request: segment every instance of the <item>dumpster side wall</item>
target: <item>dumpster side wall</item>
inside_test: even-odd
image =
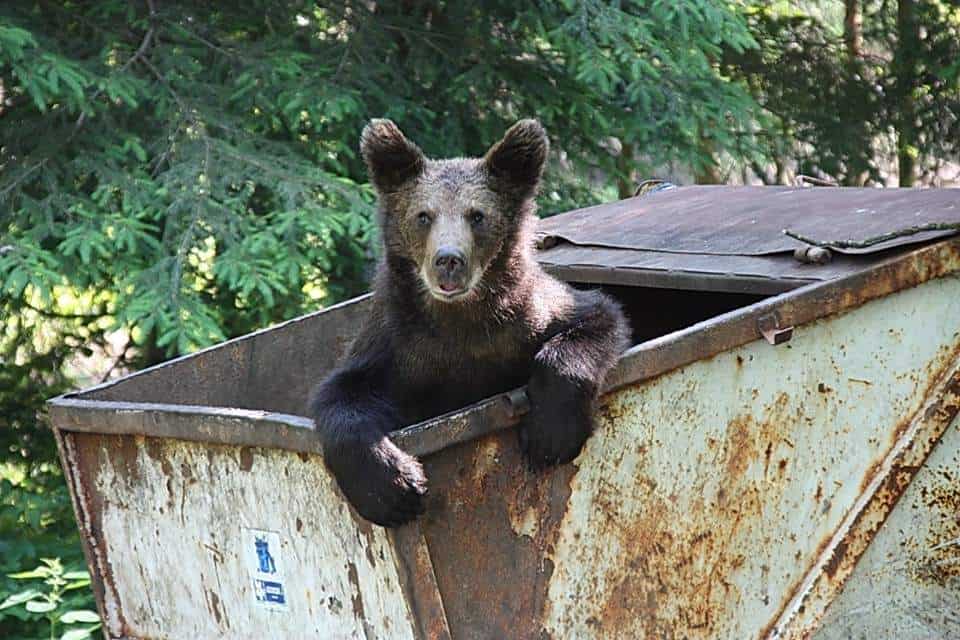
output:
[[[178,640],[184,638],[414,638],[416,626],[398,571],[398,559],[384,531],[354,519],[318,456],[267,449],[215,445],[145,437],[67,433],[75,466],[75,483],[83,500],[81,528],[94,539],[100,581],[105,585],[103,605],[109,636]]]
[[[316,313],[232,340],[191,355],[176,359],[84,392],[78,397],[89,400],[180,404],[253,409],[293,414],[303,414],[309,392],[333,367],[358,330],[369,309],[369,296],[362,296]]]
[[[581,458],[552,560],[555,568],[549,583],[544,623],[555,637],[660,637],[761,637],[856,500],[944,370],[960,357],[960,278],[947,277],[869,303],[850,312],[796,328],[792,341],[775,348],[760,341],[694,364],[611,396],[600,427]]]
[[[956,419],[943,437],[874,538],[838,597],[833,601],[813,638],[817,640],[870,640],[878,638],[896,638],[900,640],[927,640],[960,637],[960,419]]]

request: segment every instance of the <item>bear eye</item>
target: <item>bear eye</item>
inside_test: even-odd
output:
[[[424,227],[429,226],[432,222],[432,216],[427,212],[423,211],[417,214],[417,220],[420,226]]]
[[[469,219],[472,225],[476,226],[481,224],[484,220],[484,213],[479,210],[475,209],[470,211],[469,215]]]

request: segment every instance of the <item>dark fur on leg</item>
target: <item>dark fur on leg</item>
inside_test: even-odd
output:
[[[619,355],[628,345],[629,330],[627,321],[618,304],[604,294],[594,291],[576,291],[574,295],[575,307],[570,317],[561,322],[537,354],[528,388],[531,409],[519,431],[520,444],[529,465],[535,469],[568,462],[576,457],[593,429],[593,410],[603,380]]]
[[[426,480],[420,463],[393,444],[386,435],[401,424],[396,407],[382,394],[390,371],[383,358],[355,356],[331,374],[317,389],[310,406],[323,446],[325,461],[343,493],[361,516],[381,526],[398,526],[411,520],[424,511],[423,498],[426,492]]]

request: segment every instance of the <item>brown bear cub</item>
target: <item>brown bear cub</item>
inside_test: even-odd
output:
[[[362,132],[361,151],[378,194],[383,251],[374,283],[371,313],[342,363],[317,388],[309,406],[322,442],[325,461],[348,500],[364,518],[383,526],[397,526],[420,515],[428,483],[419,462],[390,442],[390,431],[527,383],[531,409],[519,431],[520,447],[533,469],[569,461],[578,455],[592,428],[592,411],[604,377],[628,342],[629,328],[618,305],[600,292],[575,290],[545,273],[534,259],[535,197],[549,149],[548,137],[535,120],[518,121],[481,159],[430,160],[389,120],[372,120]]]

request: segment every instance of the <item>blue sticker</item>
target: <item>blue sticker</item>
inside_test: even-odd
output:
[[[288,608],[287,594],[282,559],[282,540],[277,532],[244,528],[242,536],[244,548],[243,553],[252,581],[254,599],[257,604],[269,609],[284,610]]]
[[[255,596],[258,601],[265,604],[274,603],[272,604],[286,605],[286,600],[282,583],[257,579],[255,582]]]
[[[269,543],[266,537],[261,537],[257,536],[255,540],[255,545],[259,563],[259,572],[268,573],[272,574],[276,573],[276,568],[274,560],[269,549]]]

